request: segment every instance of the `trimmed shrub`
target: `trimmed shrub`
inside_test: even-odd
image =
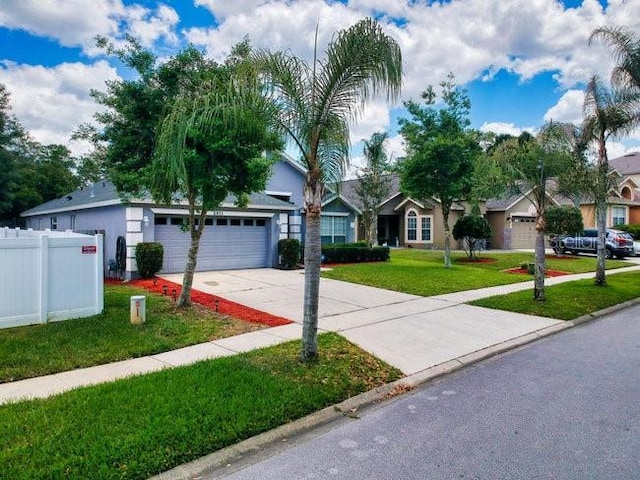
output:
[[[280,257],[280,262],[283,267],[288,269],[292,269],[296,267],[300,261],[301,249],[301,242],[296,239],[282,239],[278,241],[278,253]]]
[[[162,244],[155,242],[141,242],[136,245],[135,250],[135,255],[138,271],[142,278],[151,278],[162,268],[163,258],[163,248]]]
[[[369,247],[361,242],[349,244],[331,244],[322,246],[323,263],[351,263],[377,261],[387,261],[389,257],[390,248],[378,246],[374,247]]]
[[[478,215],[465,215],[457,220],[453,228],[453,236],[455,240],[463,240],[463,247],[469,258],[473,260],[476,256],[476,252],[481,246],[481,240],[485,240],[491,238],[492,234],[491,228],[486,218]]]

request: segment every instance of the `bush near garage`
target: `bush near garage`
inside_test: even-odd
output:
[[[359,242],[357,243],[322,245],[322,253],[323,263],[356,263],[361,262],[384,261],[389,260],[390,247],[375,246],[377,247],[368,247],[366,243]]]
[[[162,244],[155,242],[141,242],[136,245],[135,254],[138,272],[142,278],[151,278],[162,268],[163,258],[163,248]]]
[[[281,258],[280,263],[285,269],[294,269],[300,261],[301,255],[301,242],[296,239],[282,239],[278,241],[278,253]]]

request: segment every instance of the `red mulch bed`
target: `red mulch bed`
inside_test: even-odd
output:
[[[291,320],[273,315],[224,299],[224,298],[192,289],[191,292],[191,302],[207,307],[215,312],[217,300],[218,304],[218,311],[219,313],[249,322],[265,325],[271,327],[285,325],[293,323]],[[155,286],[152,279],[138,279],[126,283],[144,289],[151,292],[163,295],[163,287],[167,285],[167,295],[173,298],[173,290],[175,289],[176,299],[181,294],[181,285],[162,279],[158,279]],[[122,284],[122,281],[115,279],[105,279],[105,283],[110,284]]]
[[[555,277],[559,276],[570,275],[570,273],[562,271],[547,269],[545,273],[545,277]],[[513,269],[502,270],[506,273],[515,274],[530,275],[526,269],[520,268],[511,268]]]

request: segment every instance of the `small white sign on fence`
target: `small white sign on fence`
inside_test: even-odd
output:
[[[100,313],[103,309],[104,281],[102,256],[103,248],[103,240],[101,235],[91,236],[65,232],[4,231],[0,230],[0,321],[0,328],[4,328],[84,317]]]

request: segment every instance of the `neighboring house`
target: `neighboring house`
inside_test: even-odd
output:
[[[417,200],[406,196],[400,190],[400,183],[398,175],[391,175],[391,185],[389,197],[381,203],[378,221],[378,242],[383,245],[408,247],[428,249],[444,249],[444,226],[443,217],[439,200],[432,198],[424,200]],[[355,179],[342,182],[340,188],[340,194],[351,207],[360,215],[362,203],[356,191],[356,187],[359,180]],[[469,206],[461,202],[454,202],[449,218],[449,223],[451,230],[457,219],[470,210]],[[357,240],[364,240],[364,232],[359,221],[356,236]],[[452,247],[457,242],[452,241]]]
[[[529,199],[532,189],[515,193],[508,194],[502,197],[489,199],[485,201],[486,217],[492,229],[492,237],[490,241],[490,248],[497,249],[531,249],[535,247],[536,229],[536,208]],[[560,195],[553,195],[547,194],[549,206],[555,206],[571,204],[570,200]],[[556,188],[555,180],[549,180],[547,184],[547,192],[553,192]]]
[[[621,218],[622,208],[625,205],[628,214],[624,223],[635,224],[640,224],[640,152],[635,152],[609,160],[610,166],[624,179],[617,193],[619,197],[631,202],[622,203],[617,211],[616,219]],[[614,225],[612,216],[612,220],[611,225]]]

